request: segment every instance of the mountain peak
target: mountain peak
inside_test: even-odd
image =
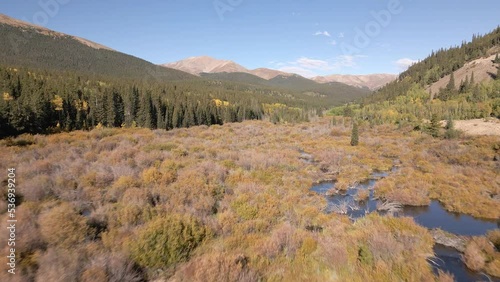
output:
[[[347,75],[333,74],[335,75],[313,77],[315,78],[311,79],[319,83],[323,83],[338,82],[357,87],[365,87],[371,90],[376,90],[397,79],[397,75],[393,74],[380,74],[358,75]]]
[[[294,73],[289,73],[277,70],[266,68],[259,68],[250,70],[230,60],[223,60],[204,55],[205,56],[200,56],[190,57],[176,62],[164,64],[162,66],[190,73],[198,76],[204,73],[209,73],[213,74],[218,73],[245,73],[253,75],[266,80],[276,79],[299,78],[306,78]],[[318,83],[323,83],[338,82],[361,88],[367,88],[371,90],[375,90],[396,79],[398,75],[388,74],[373,74],[371,75],[342,75],[320,76],[313,78],[312,80]]]
[[[209,73],[232,72],[248,72],[248,70],[242,66],[232,61],[228,60],[222,60],[207,56],[200,56],[196,57],[190,57],[186,59],[179,61],[171,63],[163,64],[162,66],[171,68],[187,72],[196,75],[203,73]]]
[[[208,56],[196,56],[194,57],[190,57],[176,62],[164,64],[162,66],[179,70],[190,73],[195,75],[199,75],[203,73],[225,73],[223,72],[232,73],[248,73],[267,80],[274,78],[280,75],[287,77],[293,75],[293,74],[266,68],[259,68],[252,70],[250,70],[232,61],[218,59]]]

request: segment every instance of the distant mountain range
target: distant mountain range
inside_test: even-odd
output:
[[[162,66],[183,71],[195,75],[202,76],[205,74],[228,73],[245,73],[253,75],[266,80],[270,80],[280,76],[284,77],[299,76],[298,74],[288,73],[276,70],[265,68],[261,68],[250,70],[230,60],[221,60],[206,56],[202,56],[198,57],[192,57],[176,62],[164,64]],[[320,83],[326,83],[337,82],[360,88],[366,88],[371,90],[375,90],[382,87],[388,83],[394,81],[397,77],[397,75],[389,74],[373,74],[369,75],[339,75],[321,76],[315,77],[310,80]]]
[[[288,76],[293,74],[265,68],[261,68],[253,70],[249,70],[233,61],[216,59],[208,56],[201,56],[199,57],[192,57],[176,62],[164,64],[162,66],[179,70],[195,75],[200,75],[203,73],[242,73],[248,73],[267,80],[271,79],[279,75]]]
[[[136,83],[149,82],[162,82],[183,81],[183,85],[205,85],[203,90],[209,93],[219,93],[221,88],[230,91],[237,89],[260,95],[268,102],[275,102],[279,99],[287,99],[292,102],[327,107],[357,100],[371,94],[370,86],[353,86],[332,80],[317,82],[298,75],[265,68],[250,70],[236,63],[226,60],[219,60],[208,57],[194,57],[178,62],[160,66],[136,57],[119,52],[100,44],[82,38],[61,33],[5,16],[0,14],[0,65],[11,67],[24,67],[33,70],[45,70],[69,72],[75,75],[85,74],[109,78],[114,78],[132,80]]]
[[[365,87],[371,90],[376,90],[397,79],[398,76],[393,74],[371,74],[367,75],[341,75],[319,76],[311,79],[319,83],[338,82],[357,87]]]

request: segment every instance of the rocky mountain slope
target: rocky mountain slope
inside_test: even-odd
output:
[[[338,82],[357,87],[365,87],[371,90],[376,90],[384,86],[388,83],[394,81],[397,77],[397,75],[391,74],[371,74],[369,75],[338,75],[322,76],[314,77],[313,80],[320,83]]]

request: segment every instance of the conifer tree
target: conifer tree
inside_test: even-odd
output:
[[[151,94],[148,90],[146,94],[141,97],[141,100],[138,115],[138,122],[139,126],[146,128],[153,128],[153,108],[151,98]],[[155,120],[157,116],[154,116]]]
[[[445,138],[448,139],[453,139],[458,137],[460,132],[455,129],[453,118],[452,120],[451,115],[447,121],[447,123],[445,129],[446,129],[445,134]]]
[[[357,146],[359,143],[359,132],[358,125],[356,121],[354,121],[353,124],[353,126],[351,134],[351,143],[350,141],[351,146]]]
[[[468,74],[465,79],[466,80],[461,82],[463,83],[461,83],[459,92],[462,93],[464,93],[468,91],[469,89],[469,79]]]
[[[104,124],[109,127],[114,127],[115,125],[116,112],[116,108],[114,103],[114,99],[112,94],[107,93],[107,91],[105,91],[105,97],[107,105],[106,108],[106,119]]]
[[[432,116],[428,130],[429,134],[434,137],[439,137],[440,133],[439,135],[440,126],[438,118],[436,114],[433,114]]]
[[[455,89],[455,82],[454,73],[451,73],[449,83],[447,85],[446,89],[450,91],[454,91]]]
[[[180,103],[176,103],[173,108],[172,119],[172,128],[177,128],[181,127],[182,123],[182,118],[183,115],[182,110],[182,106]]]
[[[124,123],[124,105],[123,100],[120,94],[114,90],[109,96],[108,113],[108,126],[119,127]]]

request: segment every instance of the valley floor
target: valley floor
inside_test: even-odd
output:
[[[373,171],[389,171],[396,163],[401,169],[376,183],[375,192],[378,197],[405,205],[428,205],[433,198],[439,200],[447,210],[490,219],[500,219],[500,163],[495,157],[500,151],[500,139],[496,136],[469,136],[453,140],[440,140],[410,129],[386,125],[371,127],[360,124],[360,146],[350,147],[351,122],[347,119],[328,117],[307,123],[275,125],[269,122],[253,121],[208,127],[204,126],[168,131],[141,129],[97,129],[90,132],[74,132],[43,136],[22,136],[1,142],[0,162],[5,173],[10,166],[17,170],[19,205],[16,213],[20,228],[18,232],[19,281],[30,279],[53,281],[61,277],[66,281],[106,281],[110,279],[133,281],[163,279],[174,281],[351,281],[451,281],[448,274],[436,276],[428,262],[433,256],[433,240],[429,231],[415,223],[412,218],[398,218],[373,214],[352,222],[347,216],[324,213],[327,203],[324,197],[309,190],[315,182],[334,178],[337,188],[346,189],[368,178]],[[487,238],[481,237],[471,249],[470,259],[478,269],[500,277],[500,254],[494,250],[485,251],[481,246],[500,242],[498,233]],[[0,226],[3,231],[7,221],[6,202],[2,200]],[[11,279],[7,274],[5,264],[0,264],[0,280]],[[7,232],[1,231],[0,246],[7,246]]]
[[[492,118],[490,119],[481,119],[465,120],[455,121],[455,128],[464,132],[470,135],[493,135],[500,136],[500,120]]]

